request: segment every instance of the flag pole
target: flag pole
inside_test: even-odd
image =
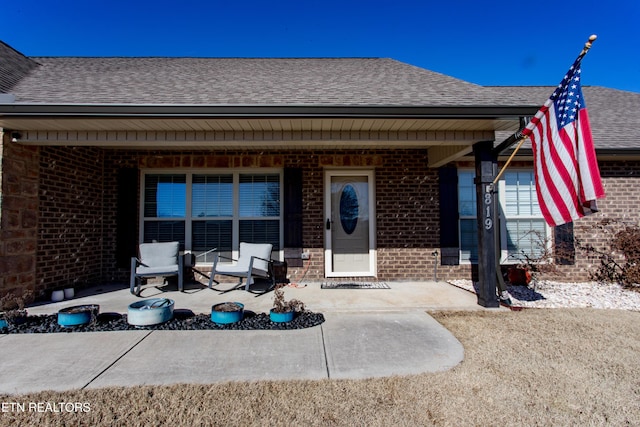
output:
[[[518,151],[524,143],[528,137],[524,136],[522,137],[521,137],[518,144],[508,159],[502,167],[498,174],[496,176],[492,183],[495,186],[515,156]]]
[[[518,140],[518,144],[493,181],[493,185],[495,186],[513,159],[515,155],[522,146],[526,140],[528,136],[523,136]],[[597,39],[597,35],[594,34],[589,37],[582,50],[576,59],[574,63],[579,63],[582,59],[587,53],[592,46],[593,42]]]

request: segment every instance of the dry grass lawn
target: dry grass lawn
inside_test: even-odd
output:
[[[37,425],[145,426],[154,425],[282,425],[352,426],[431,425],[453,426],[476,425],[542,425],[640,425],[640,312],[582,309],[533,309],[518,312],[488,311],[431,313],[434,317],[450,330],[464,345],[465,357],[463,363],[451,370],[441,373],[358,381],[342,380],[236,383],[213,385],[180,385],[165,387],[114,388],[60,393],[48,392],[19,396],[1,396],[3,402],[89,402],[92,410],[88,413],[66,414],[0,413],[0,425]]]

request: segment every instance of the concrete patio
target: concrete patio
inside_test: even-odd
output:
[[[304,302],[308,310],[325,313],[336,311],[353,312],[358,311],[437,310],[466,310],[483,309],[477,303],[477,299],[475,295],[445,282],[423,281],[425,282],[386,282],[391,289],[321,289],[321,282],[310,282],[289,285],[285,289],[285,299],[298,299]],[[101,312],[126,313],[128,305],[141,299],[163,297],[175,300],[175,309],[189,309],[196,313],[209,313],[212,305],[226,301],[237,301],[245,304],[246,309],[258,312],[268,312],[273,302],[273,291],[261,296],[240,290],[236,290],[226,293],[221,293],[198,283],[185,284],[185,292],[177,292],[176,285],[148,285],[142,288],[140,297],[131,294],[128,286],[121,284],[103,285],[77,291],[75,298],[55,303],[45,302],[29,308],[29,314],[52,314],[65,307],[83,304],[99,304]],[[231,284],[221,284],[220,289],[230,288]]]
[[[427,310],[484,310],[477,303],[474,295],[443,282],[422,282],[418,283],[389,283],[391,289],[321,289],[318,282],[285,289],[286,299],[298,298],[304,301],[310,310],[323,313],[326,320],[322,325],[306,329],[282,331],[236,331],[222,330],[200,331],[137,331],[0,335],[0,393],[18,394],[48,390],[60,391],[111,386],[159,385],[186,383],[209,384],[228,381],[365,378],[433,372],[449,369],[463,360],[464,350],[458,340],[428,314]],[[151,286],[144,289],[141,297],[132,296],[123,286],[113,285],[79,291],[74,299],[56,303],[47,303],[28,308],[30,315],[56,313],[60,308],[82,304],[99,304],[102,312],[125,312],[128,304],[145,297],[167,297],[176,300],[176,309],[189,309],[197,313],[208,313],[214,303],[224,301],[241,301],[249,311],[266,312],[271,306],[273,293],[259,296],[238,290],[223,295],[198,285],[187,286],[186,292],[167,291]]]

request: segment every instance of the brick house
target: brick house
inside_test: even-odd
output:
[[[483,87],[393,60],[376,58],[102,58],[28,57],[0,42],[1,229],[0,248],[0,292],[29,287],[40,293],[56,287],[128,280],[130,259],[141,241],[179,240],[184,250],[197,254],[216,247],[233,255],[241,241],[273,242],[273,258],[288,261],[290,275],[311,280],[339,277],[373,277],[383,280],[430,280],[436,262],[440,279],[469,278],[478,259],[474,183],[475,155],[518,131],[522,117],[533,115],[553,90],[549,87]],[[640,94],[600,87],[584,87],[607,198],[600,203],[601,212],[560,233],[545,226],[535,201],[530,150],[522,150],[499,185],[502,264],[513,262],[522,251],[536,252],[532,229],[552,241],[569,232],[587,237],[594,222],[606,216],[638,220],[638,214],[629,207],[639,199],[640,147]],[[578,256],[571,265],[562,266],[568,279],[579,279],[588,265]],[[197,262],[206,271],[206,256]]]

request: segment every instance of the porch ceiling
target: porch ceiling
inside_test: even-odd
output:
[[[518,131],[518,121],[505,119],[406,119],[384,118],[268,118],[261,119],[249,118],[86,118],[82,117],[72,118],[5,117],[0,119],[0,128],[25,131],[90,132],[267,132],[409,132],[434,131]]]
[[[124,149],[188,149],[201,150],[246,148],[251,149],[325,149],[393,148],[397,147],[429,149],[430,166],[438,166],[469,153],[473,144],[479,141],[494,140],[496,131],[514,132],[518,130],[520,115],[529,113],[528,108],[462,108],[454,107],[433,109],[396,107],[351,109],[294,107],[287,109],[265,107],[233,108],[214,107],[204,110],[197,107],[179,109],[180,115],[164,106],[135,107],[128,111],[107,106],[90,106],[81,110],[68,106],[44,106],[34,111],[34,105],[26,106],[15,104],[0,116],[0,126],[6,131],[14,131],[20,134],[18,143],[33,145],[97,146]]]
[[[336,132],[384,132],[455,131],[476,131],[480,130],[503,131],[516,131],[518,127],[518,119],[459,119],[439,118],[435,119],[411,118],[406,119],[400,118],[146,118],[142,117],[104,118],[76,117],[77,118],[39,117],[5,117],[0,118],[0,127],[25,131],[80,131],[84,132],[97,131],[123,131],[174,132],[299,132],[307,131]]]

